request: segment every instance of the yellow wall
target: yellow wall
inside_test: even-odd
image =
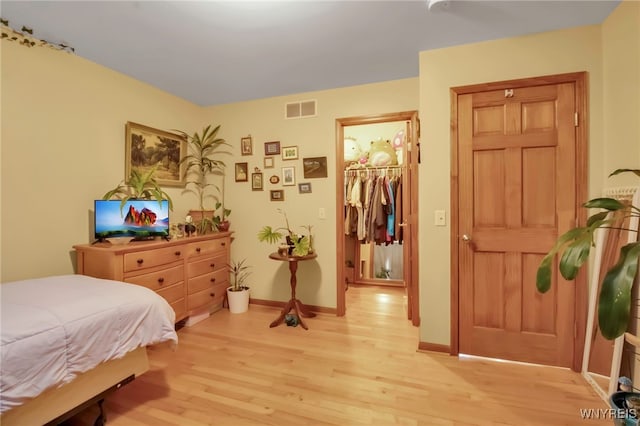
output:
[[[629,175],[607,179],[607,175],[616,168],[640,168],[640,9],[640,2],[623,1],[602,25],[583,27],[423,52],[420,56],[420,113],[422,121],[423,163],[420,170],[421,259],[420,280],[422,325],[420,335],[420,341],[441,344],[450,344],[450,319],[449,228],[435,228],[432,224],[433,209],[449,207],[450,142],[449,137],[450,104],[449,87],[543,75],[582,71],[589,72],[589,196],[600,196],[604,187],[637,185],[637,179]],[[431,182],[443,182],[435,186]]]
[[[71,245],[90,242],[93,201],[118,184],[124,177],[124,131],[127,120],[165,129],[195,129],[203,123],[204,114],[200,107],[74,55],[43,47],[27,48],[11,42],[2,41],[1,97],[2,113],[1,147],[2,153],[1,173],[2,227],[1,280],[5,281],[56,274],[73,273],[74,252]],[[167,190],[173,198],[179,198],[181,190],[174,188]]]
[[[253,273],[249,278],[252,298],[285,301],[290,297],[288,265],[268,259],[268,253],[275,251],[275,247],[258,241],[256,235],[263,225],[284,226],[284,217],[277,212],[278,207],[286,211],[291,225],[302,232],[302,225],[312,225],[318,257],[315,261],[299,263],[299,282],[297,293],[307,304],[336,308],[336,133],[335,120],[339,118],[418,109],[418,78],[394,81],[250,101],[206,108],[207,119],[222,124],[226,140],[234,144],[233,157],[225,161],[232,170],[234,162],[249,162],[249,170],[259,167],[265,175],[265,191],[251,191],[250,182],[237,183],[228,178],[226,185],[226,199],[232,211],[230,218],[231,229],[236,231],[231,253],[233,258],[247,258],[247,263],[254,266]],[[275,156],[275,169],[263,169],[264,145],[268,141],[280,141],[282,146],[298,146],[299,159],[283,161],[280,156]],[[284,103],[310,99],[317,100],[317,116],[293,120],[284,118]],[[302,158],[327,156],[328,178],[303,179]],[[271,185],[267,179],[274,174],[280,176],[282,166],[295,166],[296,186]],[[253,156],[241,156],[238,145],[241,138],[250,134],[253,139]],[[285,189],[285,202],[269,202],[269,189]],[[310,182],[312,194],[298,194],[298,182]],[[325,208],[326,219],[318,219],[319,208]]]
[[[624,1],[615,9],[602,26],[603,54],[603,112],[604,120],[603,153],[604,171],[603,180],[612,171],[619,168],[640,168],[640,1]],[[638,185],[638,179],[628,174],[606,179],[605,187]]]

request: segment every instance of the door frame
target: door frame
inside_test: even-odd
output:
[[[405,144],[405,150],[410,150],[412,154],[403,158],[411,160],[406,163],[406,172],[412,181],[411,190],[411,197],[415,202],[415,210],[410,217],[405,218],[413,235],[411,239],[411,250],[414,256],[418,259],[418,214],[417,210],[418,206],[417,200],[418,194],[418,174],[417,165],[419,158],[419,114],[417,110],[412,110],[393,113],[377,114],[336,119],[336,232],[337,250],[336,255],[337,295],[336,312],[338,316],[344,316],[346,312],[346,300],[345,293],[347,289],[346,278],[344,271],[345,249],[344,216],[343,194],[345,181],[343,172],[345,167],[344,154],[344,126],[361,125],[400,121],[415,121],[415,128],[407,136],[408,144]],[[420,325],[419,304],[419,262],[405,262],[405,266],[410,268],[410,275],[412,283],[405,282],[406,289],[411,292],[412,306],[408,306],[412,323],[415,327]]]
[[[459,186],[458,159],[459,155],[458,138],[458,96],[471,93],[554,84],[575,83],[575,106],[578,117],[576,129],[576,226],[585,224],[587,216],[586,210],[580,206],[588,197],[588,162],[587,77],[586,71],[485,83],[450,88],[451,115],[450,119],[451,167],[450,183],[451,187],[451,197],[450,201],[451,217],[450,244],[451,304],[450,355],[459,355],[459,304],[460,300],[459,289],[460,282],[459,271],[459,244],[462,244],[459,235]],[[572,370],[577,371],[581,369],[586,328],[587,306],[587,271],[582,267],[575,280],[575,300],[574,349]]]

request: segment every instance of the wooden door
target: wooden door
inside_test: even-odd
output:
[[[419,142],[419,123],[416,111],[406,122],[405,134],[407,135],[407,142],[403,147],[404,163],[406,167],[403,176],[403,199],[402,205],[404,221],[404,242],[403,247],[404,269],[404,279],[407,298],[407,316],[414,326],[420,326],[419,303],[419,282],[418,277],[419,269],[418,246],[418,186]]]
[[[570,367],[574,358],[575,283],[559,282],[559,275],[555,273],[550,291],[544,295],[537,292],[535,282],[537,267],[558,236],[576,224],[576,88],[573,82],[475,92],[459,95],[457,101],[459,196],[458,200],[459,318],[459,352],[504,359]]]

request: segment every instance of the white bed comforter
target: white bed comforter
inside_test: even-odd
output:
[[[167,302],[154,292],[144,287],[116,281],[99,279],[81,275],[65,275],[0,284],[0,328],[1,332],[0,385],[0,414],[36,396],[48,388],[60,386],[71,381],[78,375],[93,368],[102,362],[122,357],[136,348],[166,341],[178,342],[174,327],[175,313]]]

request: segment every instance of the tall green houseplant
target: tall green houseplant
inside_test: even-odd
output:
[[[186,180],[186,191],[194,193],[197,197],[201,217],[197,224],[199,233],[205,233],[216,228],[217,223],[212,212],[209,218],[204,211],[212,211],[221,207],[223,211],[223,218],[231,212],[224,209],[224,194],[219,187],[210,181],[210,176],[224,176],[225,168],[225,162],[215,157],[224,152],[219,150],[224,146],[229,146],[223,138],[217,137],[221,126],[212,127],[212,125],[205,126],[201,133],[195,132],[192,136],[182,131],[178,132],[187,140],[189,153],[181,159],[180,164],[185,163],[184,176]],[[214,209],[207,209],[207,199],[215,200]],[[215,196],[214,189],[221,197]]]
[[[591,248],[595,246],[595,231],[600,228],[622,229],[614,226],[615,220],[610,213],[626,218],[640,218],[640,207],[629,203],[624,203],[612,198],[596,198],[586,202],[582,207],[603,209],[589,217],[585,226],[573,228],[559,237],[551,251],[543,258],[537,272],[536,283],[538,291],[545,293],[550,289],[551,283],[553,261],[556,254],[560,256],[559,271],[566,280],[574,280],[578,272],[588,258]],[[640,256],[640,241],[636,241],[622,247],[616,264],[608,270],[603,280],[598,301],[598,324],[602,334],[607,339],[612,340],[622,335],[627,329],[630,316],[632,286],[638,274],[638,260]],[[640,169],[617,169],[609,177],[624,173],[632,173],[640,178]]]

